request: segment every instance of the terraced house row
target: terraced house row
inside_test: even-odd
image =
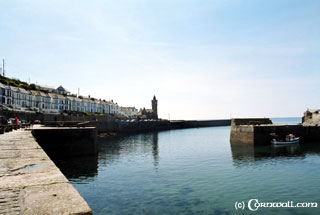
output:
[[[110,101],[82,96],[78,96],[71,93],[61,86],[55,89],[55,88],[45,86],[37,85],[37,90],[26,90],[22,88],[12,86],[8,86],[0,83],[0,103],[5,106],[15,109],[24,110],[34,110],[45,113],[60,113],[66,110],[67,111],[88,112],[92,113],[115,114],[121,114],[119,105],[111,100]]]

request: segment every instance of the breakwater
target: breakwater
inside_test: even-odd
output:
[[[266,118],[256,118],[254,119],[233,119],[231,124],[230,141],[232,143],[241,143],[255,145],[270,145],[271,143],[272,135],[275,134],[282,138],[286,135],[291,133],[299,137],[300,137],[300,144],[309,143],[320,143],[320,126],[307,126],[302,124],[292,125],[284,125],[272,124],[271,120]]]
[[[0,214],[22,214],[26,215],[41,214],[74,214],[85,215],[93,214],[89,206],[69,182],[34,139],[30,131],[17,130],[0,135],[0,199]]]
[[[176,129],[195,128],[202,127],[227,126],[231,125],[231,120],[179,120],[175,121],[161,120],[137,120],[133,119],[129,120],[123,120],[111,118],[100,118],[94,121],[53,121],[43,123],[47,126],[67,126],[65,127],[71,126],[78,127],[87,126],[96,127],[99,134],[104,133],[115,133],[119,134],[136,133],[144,132],[165,130]]]
[[[202,127],[206,127],[223,126],[227,126],[231,125],[231,120],[227,119],[222,119],[224,120],[182,120],[170,121],[170,128],[173,129],[193,128]]]
[[[164,120],[143,120],[122,118],[118,118],[114,116],[110,115],[90,115],[90,116],[82,114],[75,115],[55,114],[45,114],[26,112],[2,111],[1,114],[9,118],[17,117],[28,121],[36,120],[40,120],[44,125],[52,127],[96,127],[98,133],[135,133],[151,131],[164,130],[176,129],[191,128],[203,127],[220,126],[227,126],[231,125],[231,119],[219,120],[170,120],[172,121]]]
[[[77,115],[51,114],[43,114],[28,112],[19,112],[5,111],[5,112],[0,113],[9,118],[17,117],[28,121],[36,120],[40,120],[42,124],[46,126],[53,127],[96,127],[98,133],[106,133],[110,132],[119,133],[126,133],[143,132],[159,130],[181,129],[186,128],[206,127],[217,126],[227,126],[231,125],[231,119],[213,120],[170,120],[172,121],[164,120],[142,120],[136,119],[118,118],[114,116],[110,115],[90,115],[90,116],[81,114]]]

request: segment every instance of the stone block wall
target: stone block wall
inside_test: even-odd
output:
[[[238,126],[232,125],[234,126],[231,126],[230,138],[230,142],[235,143],[239,143],[254,144],[254,126],[252,125],[244,125]]]

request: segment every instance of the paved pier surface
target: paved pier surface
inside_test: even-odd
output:
[[[82,214],[80,215],[93,214],[90,208],[80,195],[50,159],[34,139],[30,131],[25,131],[19,130],[0,135],[0,215],[5,214],[24,214],[28,215],[62,214]]]

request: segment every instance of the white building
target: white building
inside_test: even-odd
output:
[[[31,108],[34,109],[39,110],[40,100],[41,102],[41,97],[39,91],[31,90],[32,100],[31,104]]]
[[[0,104],[14,108],[24,110],[30,109],[42,112],[49,113],[59,113],[66,110],[67,111],[87,112],[94,113],[110,114],[115,115],[122,114],[128,116],[132,116],[136,115],[137,111],[134,107],[132,108],[128,107],[123,109],[121,109],[119,105],[111,100],[111,101],[81,96],[71,95],[70,92],[60,85],[58,88],[42,85],[37,85],[36,88],[41,90],[30,90],[30,91],[20,88],[12,86],[8,86],[0,83]]]
[[[30,97],[31,95],[30,91],[28,91],[22,88],[18,88],[20,100],[19,102],[20,102],[21,107],[25,109],[25,108],[29,108],[31,106],[30,103]]]
[[[53,93],[48,93],[49,96],[51,100],[51,112],[59,112],[58,98],[57,94]]]
[[[59,112],[63,112],[61,111],[65,110],[65,99],[66,101],[65,96],[57,94],[56,94],[58,101],[58,108]]]
[[[67,96],[68,102],[68,110],[75,111],[77,111],[77,107],[76,96],[70,95]]]
[[[12,104],[13,108],[20,109],[21,109],[21,102],[20,98],[21,96],[20,92],[18,88],[13,86],[9,86],[10,91],[11,89],[12,100]]]
[[[120,114],[128,117],[131,117],[139,115],[138,109],[137,109],[134,107],[120,107]]]
[[[7,95],[6,97],[7,93],[7,86],[1,83],[0,84],[0,100],[1,104],[7,105]]]

